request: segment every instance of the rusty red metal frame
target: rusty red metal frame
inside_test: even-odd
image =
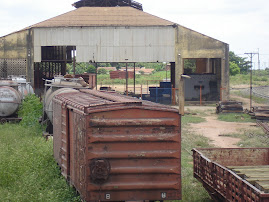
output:
[[[210,149],[193,149],[194,177],[198,179],[203,185],[208,192],[215,201],[233,201],[244,202],[242,201],[251,202],[253,201],[258,202],[269,202],[269,193],[265,193],[237,175],[226,167],[224,166],[233,165],[233,166],[240,165],[255,164],[255,155],[256,157],[257,165],[262,164],[269,165],[269,148],[257,148],[223,149],[217,149],[214,148]],[[221,162],[221,164],[216,162]]]

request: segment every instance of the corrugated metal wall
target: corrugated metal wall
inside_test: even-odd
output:
[[[71,28],[34,28],[34,62],[41,62],[41,46],[76,46],[77,62],[87,62],[91,61],[100,62],[165,62],[171,62],[175,61],[175,28],[168,26],[162,27],[93,27]]]

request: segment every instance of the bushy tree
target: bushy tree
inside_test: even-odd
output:
[[[98,69],[98,72],[96,73],[101,74],[107,74],[108,72],[106,69],[102,68]]]
[[[229,54],[229,58],[230,62],[234,63],[235,64],[239,67],[240,71],[240,73],[246,74],[249,70],[251,66],[250,62],[245,60],[247,60],[247,58],[245,57],[241,57],[236,55],[234,52],[230,51]]]
[[[88,63],[76,63],[76,67],[75,70],[76,74],[91,73],[96,73],[96,69],[95,66],[92,65]],[[67,64],[67,73],[72,74],[73,72],[73,64],[69,63],[71,64]]]
[[[230,67],[230,75],[234,76],[235,75],[240,73],[240,68],[239,67],[236,63],[232,62],[229,63]]]

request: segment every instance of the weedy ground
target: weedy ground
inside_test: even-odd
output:
[[[23,117],[23,121],[18,124],[8,124],[0,125],[0,201],[18,201],[22,202],[35,201],[79,201],[79,196],[77,196],[75,190],[68,185],[63,177],[61,176],[59,168],[53,158],[53,145],[51,140],[47,141],[41,136],[42,127],[39,125],[38,120],[42,112],[42,105],[37,97],[33,95],[26,98],[19,112],[19,116]]]

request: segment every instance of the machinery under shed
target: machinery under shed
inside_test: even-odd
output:
[[[190,73],[191,79],[185,82],[185,99],[194,101],[198,99],[198,88],[202,88],[203,100],[227,100],[229,95],[229,48],[228,44],[204,35],[175,23],[150,14],[143,11],[142,5],[133,1],[99,0],[82,0],[72,4],[77,8],[71,11],[28,27],[0,38],[0,77],[5,77],[9,75],[26,75],[29,82],[33,85],[36,92],[42,92],[45,79],[52,79],[55,75],[66,74],[66,63],[77,62],[97,63],[114,62],[118,63],[155,62],[165,62],[171,64],[171,84],[176,90],[176,101],[184,105],[184,80],[181,75]],[[194,64],[189,66],[190,62]]]

